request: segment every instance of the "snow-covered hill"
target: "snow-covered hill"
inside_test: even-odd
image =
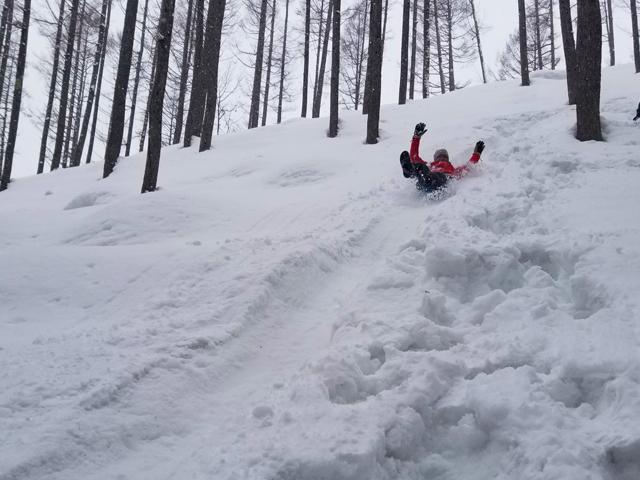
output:
[[[565,104],[565,83],[560,72],[535,77],[532,88],[496,83],[383,110],[382,143],[364,146],[365,119],[357,113],[344,114],[339,139],[325,137],[326,119],[299,121],[218,138],[212,153],[172,148],[163,151],[158,193],[139,195],[144,158],[123,159],[110,179],[100,180],[101,164],[15,181],[0,199],[0,479],[271,479],[275,480],[480,479],[637,480],[640,476],[640,132],[630,119],[639,91],[630,67],[605,70],[602,108],[607,143],[579,143],[571,137],[575,111]],[[480,168],[439,199],[424,199],[401,175],[398,159],[419,120],[430,127],[421,149],[426,159],[435,148],[447,146],[455,163],[464,163],[478,138],[488,143]]]

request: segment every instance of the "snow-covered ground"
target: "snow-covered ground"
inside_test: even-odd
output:
[[[344,114],[339,139],[325,138],[326,119],[299,121],[219,138],[212,153],[172,148],[163,151],[159,193],[139,195],[144,158],[124,159],[110,179],[100,180],[100,164],[15,181],[0,197],[0,479],[267,479],[271,480],[486,479],[638,480],[640,473],[640,129],[630,121],[640,93],[630,67],[605,70],[602,110],[607,143],[579,143],[573,139],[574,109],[566,105],[562,71],[535,77],[531,88],[500,82],[383,110],[382,143],[364,146],[365,119],[357,113]],[[480,168],[439,199],[424,199],[401,175],[398,159],[419,120],[430,127],[421,149],[426,159],[435,148],[447,146],[455,163],[464,163],[478,138],[488,143]]]

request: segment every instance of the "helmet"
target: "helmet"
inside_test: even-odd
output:
[[[448,160],[449,162],[449,155],[447,150],[445,149],[439,149],[437,150],[436,150],[433,157],[434,161],[436,161],[441,157],[445,157],[447,162]]]

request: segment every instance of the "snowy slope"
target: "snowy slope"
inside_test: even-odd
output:
[[[375,147],[362,144],[366,120],[357,113],[344,115],[339,139],[325,138],[326,119],[299,121],[219,138],[209,154],[175,148],[163,151],[158,193],[138,195],[144,158],[124,159],[110,179],[100,180],[101,164],[15,181],[0,201],[0,479],[278,479],[282,480],[483,479],[635,480],[640,477],[640,200],[640,130],[628,120],[639,91],[630,67],[605,70],[602,110],[608,143],[577,143],[571,135],[575,112],[566,105],[562,72],[537,77],[527,90],[514,83],[492,84],[383,110],[383,141]],[[480,137],[488,144],[480,169],[455,185],[443,199],[424,199],[402,178],[397,157],[408,145],[414,124],[422,119],[430,127],[421,147],[425,159],[436,147],[447,146],[455,163],[462,163]]]

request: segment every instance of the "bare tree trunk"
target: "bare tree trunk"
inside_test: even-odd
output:
[[[422,65],[423,69],[422,74],[422,97],[426,99],[429,95],[429,82],[430,60],[430,8],[431,0],[424,0],[423,11],[423,52]]]
[[[305,118],[307,114],[308,92],[309,62],[310,38],[310,9],[311,7],[310,0],[306,0],[304,43],[304,56],[303,79],[302,108],[301,117]]]
[[[412,23],[412,37],[410,63],[409,88],[409,99],[414,100],[416,69],[417,36],[417,4],[418,0],[413,0]]]
[[[543,70],[544,66],[543,65],[542,44],[541,40],[540,19],[539,0],[534,0],[534,5],[535,19],[534,26],[535,24],[536,47],[538,66],[538,70]]]
[[[409,26],[410,12],[410,0],[403,0],[403,14],[402,21],[401,44],[400,73],[398,103],[401,105],[406,103],[407,87],[408,59]]]
[[[612,0],[607,0],[606,4],[607,8],[607,36],[609,48],[610,58],[610,66],[615,66],[616,61],[615,50],[615,39],[614,30]]]
[[[7,66],[8,61],[11,54],[11,38],[13,22],[13,18],[14,4],[13,0],[8,0],[4,3],[2,18],[1,22],[4,24],[2,30],[2,35],[0,35],[0,39],[2,42],[2,57],[0,63],[0,95],[5,91],[7,95],[5,106],[8,112],[8,93],[10,89],[12,75],[11,71],[8,77],[9,81],[7,81],[5,85]],[[2,162],[4,155],[0,156],[0,175],[2,172]],[[7,111],[6,111],[2,122],[6,124]],[[1,146],[5,147],[4,138]]]
[[[312,109],[312,117],[316,118],[320,116],[322,97],[328,50],[328,44],[329,36],[331,33],[331,20],[333,8],[333,0],[328,0],[329,2],[326,21],[325,34],[323,40],[322,53],[321,55],[320,66],[317,77]]]
[[[527,41],[526,22],[526,17],[525,0],[518,0],[519,12],[519,32],[520,54],[520,64],[521,70],[522,86],[530,86],[528,59]]]
[[[185,126],[184,148],[191,146],[192,136],[196,135],[201,136],[206,91],[203,78],[202,57],[204,30],[204,0],[197,0],[196,9],[196,33],[193,70],[192,79],[192,88]]]
[[[188,0],[188,7],[187,16],[184,33],[184,41],[180,74],[180,82],[176,116],[176,124],[172,144],[179,144],[182,134],[184,111],[184,106],[186,94],[189,69],[191,27],[193,7],[193,0]]]
[[[284,84],[285,72],[287,45],[287,32],[288,24],[289,4],[289,0],[285,0],[285,14],[284,33],[283,44],[280,69],[280,79],[278,100],[277,119],[277,123],[280,124],[282,119],[282,108],[283,102]]]
[[[448,70],[449,90],[453,91],[456,89],[454,73],[454,67],[453,44],[453,22],[451,0],[447,0],[447,30],[448,52]]]
[[[563,49],[565,58],[568,95],[568,102],[570,106],[576,104],[577,86],[577,71],[576,50],[573,29],[573,24],[571,12],[571,0],[559,0],[559,8],[563,45]]]
[[[210,149],[218,95],[218,75],[221,41],[222,31],[226,4],[226,0],[212,0],[209,9],[203,55],[203,79],[206,86],[206,102],[199,149],[200,152]]]
[[[101,88],[104,68],[104,64],[106,59],[106,54],[108,33],[110,22],[112,0],[107,0],[108,4],[107,15],[101,51],[100,66],[97,82],[97,86],[95,98],[95,105],[92,123],[91,132],[89,136],[89,142],[86,159],[86,163],[90,163],[92,156],[93,148],[95,139],[95,135],[97,127],[97,122],[99,110],[99,104],[101,92]]]
[[[388,8],[389,0],[385,0],[384,13],[384,18],[382,32],[382,54],[384,54],[384,48],[386,40],[387,23],[388,17]]]
[[[355,110],[357,110],[360,105],[360,101],[362,86],[362,74],[364,66],[366,36],[367,32],[368,10],[368,0],[364,0],[364,17],[362,21],[362,36],[358,38],[360,43],[359,50],[358,63],[356,75],[355,90]]]
[[[333,24],[332,47],[331,87],[330,88],[330,119],[328,136],[331,138],[337,137],[338,133],[339,113],[338,115],[339,101],[339,86],[340,64],[340,49],[341,27],[341,0],[332,0],[333,6]]]
[[[145,111],[143,118],[143,126],[142,126],[139,144],[139,152],[143,152],[146,139],[149,118],[149,114],[151,106],[152,96],[148,95]],[[153,87],[153,82],[155,78],[155,74],[157,65],[157,52],[153,51],[152,58],[152,67],[150,79],[150,84],[149,91],[151,91]]]
[[[446,93],[446,87],[444,73],[442,53],[442,45],[439,25],[440,23],[439,18],[440,12],[438,6],[438,0],[434,0],[434,19],[436,35],[438,66],[441,93],[443,94]]]
[[[382,25],[382,9],[381,0],[371,0],[368,55],[367,76],[369,80],[367,87],[369,91],[368,100],[367,136],[366,141],[367,144],[374,144],[378,143],[379,131],[381,89],[382,61],[383,54],[382,35],[381,29]]]
[[[60,0],[60,5],[53,55],[53,60],[51,78],[47,105],[45,113],[44,122],[39,155],[37,174],[43,173],[46,156],[47,142],[49,133],[51,118],[55,96],[59,66],[60,49],[62,36],[62,28],[64,24],[64,12],[65,0]],[[0,83],[0,87],[4,86]],[[10,0],[11,4],[14,2]]]
[[[471,12],[474,25],[474,30],[477,43],[477,47],[478,51],[481,68],[483,83],[487,83],[483,53],[481,45],[480,32],[475,7],[475,0],[470,0]],[[549,0],[552,2],[554,0]]]
[[[101,14],[101,22],[99,28],[98,40],[95,49],[94,60],[87,102],[86,106],[79,138],[74,147],[71,158],[71,165],[76,167],[80,165],[92,110],[101,64],[101,57],[103,52],[106,35],[107,11],[109,7],[110,0],[103,0]]]
[[[638,25],[637,5],[636,0],[630,0],[631,15],[632,27],[632,33],[633,45],[634,57],[635,69],[636,73],[640,73],[640,37]]]
[[[266,124],[268,112],[269,94],[271,78],[271,74],[273,55],[273,48],[274,30],[275,22],[276,4],[276,0],[272,0],[273,2],[271,9],[271,23],[269,45],[267,60],[267,70],[265,82],[265,91],[263,101],[263,109],[261,125],[265,126]]]
[[[0,191],[5,190],[10,182],[12,167],[20,113],[23,82],[27,51],[28,33],[30,20],[31,0],[24,0],[22,22],[15,81],[11,112],[9,131],[5,154],[5,158],[0,179]]]
[[[129,156],[130,154],[135,116],[137,97],[139,86],[141,68],[143,55],[144,55],[145,41],[146,25],[148,13],[148,0],[145,0],[141,30],[140,45],[137,56],[136,66],[132,96],[129,118],[127,137],[125,149],[125,156]]]
[[[138,0],[127,0],[124,24],[122,35],[117,73],[113,96],[113,103],[104,161],[104,165],[103,178],[108,177],[113,171],[120,153],[123,135],[127,92],[130,72],[136,23]]]
[[[169,68],[169,60],[173,25],[174,15],[174,0],[162,0],[161,13],[158,23],[158,32],[155,49],[157,60],[157,66],[153,83],[153,87],[150,93],[151,98],[149,117],[149,141],[146,165],[141,193],[156,191],[162,140],[163,108],[167,76]]]
[[[67,117],[67,107],[69,98],[69,88],[70,78],[73,61],[73,54],[76,31],[78,12],[79,0],[72,0],[71,12],[67,36],[67,44],[65,52],[65,60],[61,87],[60,100],[60,105],[58,111],[58,117],[56,139],[51,165],[51,170],[57,169],[60,165],[65,135],[65,125]]]
[[[79,166],[74,163],[73,152],[79,140],[80,128],[82,123],[82,107],[85,96],[86,80],[86,71],[88,52],[89,35],[88,32],[85,36],[84,45],[82,51],[83,51],[81,72],[82,72],[78,98],[79,98],[77,105],[74,121],[74,127],[73,140],[71,144],[71,155],[69,159],[70,166]]]
[[[549,0],[549,20],[550,32],[551,54],[551,69],[555,70],[556,65],[555,46],[555,39],[554,16],[554,0]]]
[[[256,128],[258,125],[259,112],[262,77],[264,46],[264,41],[266,25],[266,13],[268,4],[268,0],[262,0],[261,5],[256,56],[254,71],[254,75],[251,100],[248,128]]]
[[[581,141],[594,140],[602,140],[600,116],[602,34],[602,22],[599,2],[591,0],[578,0],[576,52],[577,68],[577,93],[576,103],[577,123],[576,138]]]

